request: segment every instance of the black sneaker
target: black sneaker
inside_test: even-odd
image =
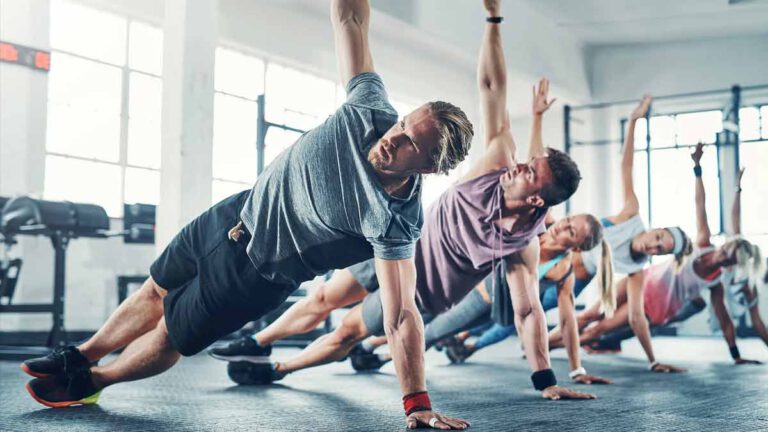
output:
[[[284,378],[286,374],[281,373],[276,370],[276,363],[255,363],[244,361],[242,362],[230,362],[227,368],[228,376],[236,383],[242,385],[267,385]]]
[[[40,357],[27,360],[22,363],[19,367],[27,374],[37,378],[43,378],[55,375],[65,374],[69,370],[74,370],[84,366],[92,366],[96,364],[89,363],[87,358],[81,354],[79,350],[73,346],[59,347],[44,357]]]
[[[446,347],[446,355],[449,359],[452,364],[459,364],[464,363],[467,358],[471,356],[474,352],[474,350],[471,350],[463,344],[454,344]]]
[[[440,352],[448,347],[456,345],[462,343],[454,336],[449,336],[440,340],[434,344],[434,349]]]
[[[387,356],[383,356],[378,354],[367,352],[361,348],[359,349],[354,349],[349,355],[351,364],[354,370],[361,372],[376,371],[392,359]]]
[[[90,368],[86,365],[73,370],[70,367],[68,373],[42,378],[35,378],[26,384],[26,388],[30,395],[38,402],[43,405],[54,408],[60,408],[78,405],[88,405],[97,403],[100,393],[94,386],[92,381]]]
[[[268,364],[272,349],[271,345],[266,347],[259,346],[254,339],[249,336],[231,342],[225,346],[212,348],[208,350],[208,354],[214,358],[225,361],[234,362],[248,362],[258,364]]]

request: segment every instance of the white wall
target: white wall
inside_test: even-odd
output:
[[[768,84],[768,33],[767,35],[736,38],[704,40],[699,41],[595,48],[589,51],[590,81],[593,99],[602,101],[619,99],[636,98],[644,92],[650,92],[657,95],[728,88],[733,84],[746,85]]]

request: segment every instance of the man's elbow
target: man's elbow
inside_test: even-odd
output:
[[[335,26],[344,27],[342,26],[352,24],[358,26],[362,24],[367,18],[366,6],[367,0],[333,0],[331,7],[331,19]]]
[[[480,92],[484,93],[490,96],[495,96],[504,95],[506,90],[506,77],[489,75],[483,75],[478,80],[478,85]]]
[[[406,306],[401,308],[390,316],[389,316],[384,319],[384,329],[386,334],[392,335],[401,333],[405,327],[416,322],[420,316],[417,309],[413,307]]]
[[[531,304],[523,305],[514,309],[515,318],[523,321],[527,320],[538,315],[544,317],[543,309],[540,303],[538,304]]]

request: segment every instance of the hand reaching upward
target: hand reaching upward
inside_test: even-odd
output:
[[[645,95],[636,108],[632,112],[630,118],[634,121],[645,117],[652,101],[652,97],[649,95]]]
[[[557,100],[555,99],[547,100],[549,88],[549,79],[543,78],[539,81],[538,86],[533,86],[533,99],[532,108],[534,115],[541,115],[550,108],[552,104]]]

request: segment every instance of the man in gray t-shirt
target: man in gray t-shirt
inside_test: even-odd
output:
[[[415,303],[414,244],[419,237],[423,217],[420,202],[421,174],[449,171],[466,157],[473,134],[472,125],[461,110],[447,102],[430,102],[400,119],[388,101],[382,80],[375,74],[367,37],[370,8],[367,0],[331,0],[331,15],[342,82],[346,84],[349,99],[329,119],[300,138],[295,145],[276,159],[258,179],[254,188],[224,199],[183,228],[151,266],[150,277],[139,291],[121,305],[92,339],[77,347],[72,346],[24,363],[22,369],[36,378],[26,386],[36,401],[51,407],[96,403],[102,389],[115,383],[154,376],[170,368],[183,355],[195,354],[219,338],[275,309],[300,283],[330,270],[375,257],[375,268],[381,287],[384,319],[404,397],[408,426],[467,427],[465,422],[432,412],[425,390],[423,324]],[[122,347],[127,349],[109,365],[92,367],[100,358]]]
[[[320,126],[308,132],[270,164],[254,187],[241,213],[242,219],[249,232],[254,234],[248,246],[249,257],[262,275],[276,282],[296,284],[335,268],[342,267],[375,257],[387,260],[407,259],[413,257],[415,241],[419,238],[423,218],[420,199],[421,177],[415,174],[398,196],[389,195],[375,174],[368,159],[369,153],[383,135],[397,123],[397,114],[389,103],[383,82],[377,74],[368,71],[352,78],[347,85],[347,101]]]

